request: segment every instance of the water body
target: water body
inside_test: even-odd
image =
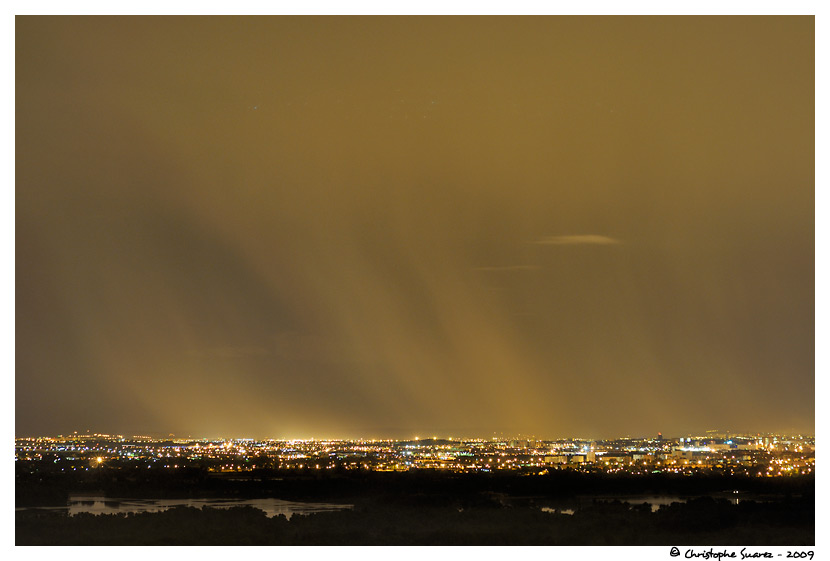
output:
[[[255,499],[148,499],[114,498],[98,496],[70,495],[67,506],[55,507],[30,507],[34,508],[56,510],[68,510],[68,515],[73,516],[81,513],[98,514],[107,514],[153,512],[159,512],[178,506],[200,508],[204,507],[217,508],[231,508],[241,506],[250,506],[264,511],[269,518],[281,514],[288,518],[295,514],[304,515],[313,513],[352,509],[353,505],[325,503],[304,503],[271,498]],[[18,508],[15,510],[28,510],[31,508]]]
[[[689,500],[697,497],[661,495],[610,495],[608,496],[589,496],[579,497],[575,500],[564,501],[560,505],[541,507],[542,511],[552,513],[556,512],[571,515],[581,507],[589,505],[595,501],[600,502],[608,502],[619,501],[633,506],[645,503],[650,506],[652,512],[657,512],[661,507],[670,505],[674,503],[685,503]],[[740,504],[741,500],[766,500],[761,497],[735,493],[720,493],[722,494],[705,495],[717,499],[725,499],[734,505]]]
[[[650,505],[652,512],[657,512],[663,506],[668,506],[674,503],[685,503],[688,499],[684,497],[674,496],[643,496],[635,495],[632,496],[595,497],[596,501],[605,501],[610,502],[616,500],[633,505],[641,505],[644,503]],[[736,499],[731,501],[736,505]]]
[[[569,515],[573,515],[575,512],[575,510],[570,508],[562,509],[553,508],[549,507],[543,507],[540,509],[544,512],[562,514]]]

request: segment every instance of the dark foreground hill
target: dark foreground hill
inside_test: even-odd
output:
[[[443,507],[380,507],[299,516],[267,518],[262,511],[249,507],[222,509],[179,507],[164,512],[127,515],[78,515],[71,517],[49,511],[18,513],[16,525],[16,545],[674,545],[679,543],[693,545],[813,545],[815,523],[812,506],[804,501],[785,501],[781,503],[757,503],[750,501],[737,505],[701,497],[684,504],[677,503],[653,513],[649,507],[633,507],[617,502],[595,504],[572,515],[545,512],[531,507],[504,507],[459,509]]]
[[[686,503],[677,503],[653,513],[648,506],[632,507],[620,502],[596,503],[571,515],[548,512],[529,507],[479,507],[461,510],[447,507],[412,507],[376,505],[351,511],[320,513],[302,516],[267,518],[262,511],[249,507],[222,509],[179,507],[164,512],[127,515],[78,515],[71,517],[51,511],[19,513],[16,522],[16,545],[677,545],[810,545],[814,543],[814,520],[812,503],[804,500],[789,500],[777,503],[746,502],[736,505],[708,498],[699,498]]]
[[[511,474],[455,474],[432,472],[390,474],[371,472],[319,475],[260,472],[243,479],[215,477],[200,470],[159,471],[117,470],[62,474],[27,469],[16,473],[17,507],[65,504],[70,493],[93,492],[110,497],[271,497],[303,501],[322,500],[353,504],[354,510],[269,518],[261,511],[250,507],[223,509],[180,507],[156,513],[69,516],[62,510],[21,510],[16,513],[16,545],[540,545],[811,545],[815,543],[815,481],[813,477],[783,478],[689,477],[660,475],[627,477],[559,471],[542,477]],[[615,495],[685,496],[687,502],[677,502],[653,512],[649,504],[629,504],[612,499]],[[722,498],[736,492],[741,499],[737,505]]]

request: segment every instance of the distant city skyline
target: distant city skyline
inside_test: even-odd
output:
[[[815,465],[815,437],[802,435],[714,435],[668,438],[655,435],[649,438],[573,439],[496,438],[460,439],[425,438],[413,440],[341,439],[301,440],[214,439],[126,437],[121,435],[76,435],[59,438],[17,438],[15,444],[15,459],[24,470],[44,464],[64,473],[95,470],[99,468],[124,469],[164,469],[197,468],[205,473],[252,472],[258,470],[280,470],[284,473],[312,470],[359,470],[408,472],[412,470],[438,470],[458,473],[517,472],[547,475],[552,470],[570,470],[649,477],[655,473],[694,475],[704,473],[743,477],[795,477],[813,474]]]
[[[505,441],[519,439],[528,439],[542,441],[569,440],[585,441],[600,440],[661,438],[668,441],[683,438],[719,438],[731,436],[753,437],[782,436],[792,436],[815,437],[814,432],[785,431],[738,431],[711,429],[706,431],[690,431],[673,434],[664,434],[660,431],[649,434],[615,434],[611,433],[604,435],[550,435],[503,431],[490,434],[459,432],[449,432],[445,433],[424,431],[411,434],[400,432],[398,436],[381,435],[343,436],[324,435],[310,436],[258,436],[235,434],[208,435],[150,431],[140,432],[128,431],[124,432],[70,431],[64,433],[16,435],[18,439],[48,438],[97,437],[112,437],[190,440],[218,441],[223,440],[240,441],[245,440],[268,441],[363,441],[458,440],[496,440]]]

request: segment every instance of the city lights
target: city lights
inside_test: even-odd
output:
[[[114,469],[133,466],[166,468],[198,467],[214,472],[250,472],[261,469],[304,470],[362,470],[385,471],[438,470],[462,473],[471,472],[514,471],[530,475],[548,473],[551,469],[590,472],[641,474],[665,473],[670,474],[716,473],[774,477],[812,474],[815,466],[815,438],[810,436],[764,435],[706,435],[675,438],[627,438],[601,440],[567,439],[546,440],[529,438],[495,439],[443,439],[436,437],[426,440],[348,440],[160,439],[137,436],[74,433],[68,436],[16,439],[15,461],[49,461],[60,466],[60,470]]]

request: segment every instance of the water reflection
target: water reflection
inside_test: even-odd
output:
[[[553,508],[549,507],[542,507],[541,510],[545,512],[557,514],[572,515],[575,513],[575,510],[570,508],[562,509]]]
[[[231,508],[239,506],[249,506],[262,510],[269,518],[281,514],[288,518],[295,514],[303,515],[313,513],[351,509],[353,505],[322,503],[308,503],[289,501],[274,498],[252,499],[147,499],[115,498],[96,496],[70,496],[66,507],[49,507],[54,508],[67,509],[70,516],[82,513],[99,514],[137,513],[146,512],[160,512],[174,507],[181,506],[200,508],[204,507],[219,508]]]
[[[686,503],[689,499],[694,497],[668,496],[662,495],[658,496],[638,495],[615,495],[613,496],[596,496],[580,497],[574,500],[568,501],[564,501],[557,506],[547,506],[540,508],[544,512],[572,515],[577,510],[582,507],[590,504],[594,502],[609,502],[618,501],[634,506],[641,505],[645,503],[649,505],[652,513],[657,512],[661,507],[668,506],[674,503]],[[737,490],[734,495],[730,494],[712,495],[712,498],[719,499],[724,499],[735,505],[740,504],[741,499],[737,497]]]
[[[650,505],[652,512],[656,512],[663,506],[668,506],[674,503],[683,503],[688,502],[686,498],[675,496],[621,496],[608,499],[601,499],[599,500],[610,501],[616,500],[633,505],[641,505],[644,503]]]

